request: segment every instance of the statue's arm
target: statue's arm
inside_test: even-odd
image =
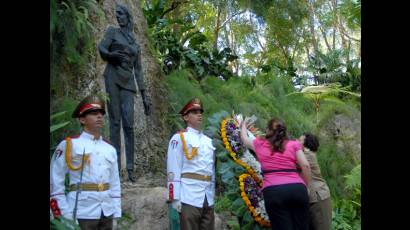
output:
[[[108,27],[106,32],[103,38],[99,44],[98,47],[99,51],[101,56],[104,61],[109,61],[109,60],[111,57],[109,49],[110,46],[115,32],[113,27],[111,26],[109,27]]]
[[[134,62],[134,70],[137,83],[142,97],[144,108],[144,113],[147,115],[149,115],[151,110],[151,104],[149,101],[145,92],[145,85],[143,79],[143,74],[141,62],[142,57],[140,48],[138,47],[135,61]]]
[[[139,87],[140,91],[144,91],[145,89],[145,85],[143,79],[143,75],[141,61],[141,52],[139,47],[138,46],[136,57],[134,64],[135,75],[138,86],[138,89]]]

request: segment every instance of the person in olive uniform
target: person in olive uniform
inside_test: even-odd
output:
[[[298,139],[304,147],[303,151],[311,167],[311,182],[308,187],[309,194],[310,212],[311,220],[310,224],[312,230],[330,230],[332,221],[332,209],[330,191],[328,186],[326,182],[322,177],[316,154],[319,146],[318,138],[314,135],[310,133],[305,133]]]
[[[143,80],[143,75],[141,65],[140,48],[133,34],[133,23],[132,16],[128,8],[122,5],[117,4],[116,9],[116,16],[119,26],[116,28],[109,26],[104,37],[98,46],[101,57],[107,64],[104,73],[105,85],[109,98],[107,105],[109,114],[110,135],[110,139],[117,151],[119,169],[121,169],[121,151],[120,127],[121,121],[124,133],[126,158],[126,167],[130,181],[135,182],[134,169],[134,97],[137,91],[135,78],[138,85],[138,89],[141,94],[144,106],[144,113],[149,116],[150,110],[150,104],[146,97],[145,86]]]

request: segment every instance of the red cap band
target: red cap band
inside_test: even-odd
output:
[[[201,105],[197,103],[193,103],[195,102],[191,103],[190,103],[185,106],[181,111],[180,114],[184,115],[191,110],[195,109],[199,109],[203,111]]]
[[[91,104],[87,104],[83,105],[79,111],[79,115],[80,115],[85,111],[89,110],[90,109],[102,109],[101,105],[99,104],[93,103],[89,103]]]

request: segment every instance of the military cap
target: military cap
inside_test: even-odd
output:
[[[77,106],[72,115],[73,118],[78,118],[87,113],[93,111],[100,110],[104,115],[105,113],[105,104],[103,100],[97,96],[90,95],[90,96],[85,97]]]
[[[188,102],[181,110],[179,113],[180,114],[183,116],[187,114],[190,111],[195,110],[199,110],[203,113],[204,111],[202,107],[202,105],[201,101],[197,98],[194,98]]]

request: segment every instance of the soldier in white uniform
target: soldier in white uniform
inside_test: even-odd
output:
[[[76,196],[77,188],[81,191],[78,196],[76,218],[82,230],[92,229],[107,230],[112,229],[113,225],[113,218],[121,218],[121,192],[116,151],[114,147],[103,139],[100,132],[104,124],[105,105],[103,101],[97,97],[90,96],[81,101],[73,113],[73,117],[78,118],[83,128],[82,134],[76,137],[67,138],[59,144],[52,157],[50,169],[50,181],[51,193],[50,197],[57,202],[63,216],[70,219],[74,218]],[[70,186],[67,188],[69,192],[65,195],[65,179],[67,173],[69,177]],[[82,175],[81,184],[79,184],[81,175],[82,170]]]
[[[167,158],[167,176],[168,174],[167,185],[169,194],[168,201],[172,203],[172,207],[180,213],[181,230],[202,229],[210,230],[214,229],[214,211],[213,207],[214,203],[215,185],[215,157],[214,152],[215,148],[212,143],[212,139],[203,134],[200,130],[202,123],[202,116],[203,110],[200,100],[195,98],[185,105],[180,113],[187,125],[187,129],[179,132],[172,137],[169,143]]]

